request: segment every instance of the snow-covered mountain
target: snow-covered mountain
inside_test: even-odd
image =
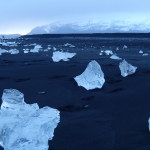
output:
[[[20,34],[0,34],[0,38],[8,39],[12,39],[17,38],[21,36]]]
[[[40,26],[35,28],[31,30],[30,35],[35,34],[57,34],[74,33],[118,33],[137,33],[144,32],[142,33],[150,32],[150,23],[133,23],[122,21],[114,21],[116,22],[106,23],[90,23],[82,25],[69,23],[67,24],[54,23],[49,25]]]

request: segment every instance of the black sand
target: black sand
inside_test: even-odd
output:
[[[148,120],[150,116],[150,56],[143,57],[139,54],[139,50],[149,53],[150,49],[150,39],[146,38],[89,38],[84,37],[80,38],[64,38],[44,38],[22,39],[16,40],[22,43],[16,48],[20,50],[20,54],[16,55],[4,54],[0,57],[0,92],[1,96],[4,88],[14,88],[19,90],[24,93],[26,102],[29,103],[38,103],[40,107],[47,106],[59,109],[61,112],[61,120],[59,125],[56,129],[54,138],[50,143],[50,150],[150,150],[150,135],[148,127]],[[87,91],[80,87],[78,87],[73,78],[83,72],[89,62],[94,59],[100,64],[105,75],[106,82],[101,90]],[[75,57],[68,62],[64,62],[54,63],[51,58],[53,50],[46,52],[41,52],[37,54],[23,54],[22,48],[24,48],[23,45],[33,43],[41,44],[46,49],[48,44],[55,46],[58,50],[62,49],[68,51],[78,53]],[[125,78],[121,77],[119,67],[118,68],[119,61],[115,60],[111,60],[108,56],[98,56],[101,49],[109,49],[116,53],[121,57],[126,59],[130,63],[138,67],[136,74]],[[69,48],[62,46],[66,43],[70,43],[76,46],[75,48]],[[125,51],[121,48],[125,45],[129,46]],[[120,51],[115,51],[116,47],[120,47]],[[39,93],[44,91],[44,94]]]

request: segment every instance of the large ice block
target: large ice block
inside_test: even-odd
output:
[[[78,85],[78,86],[82,86],[83,87],[87,90],[90,90],[98,88],[102,88],[103,85],[105,81],[104,76],[104,74],[102,70],[101,69],[100,65],[94,60],[90,62],[85,70],[81,75],[77,76],[74,78]]]
[[[60,120],[59,111],[55,109],[49,108],[51,107],[46,107],[39,109],[39,108],[38,104],[26,104],[24,100],[24,94],[14,89],[5,89],[3,92],[1,109],[0,112],[0,121],[1,119],[0,128],[0,144],[4,149],[5,150],[48,150],[49,146],[48,144],[48,140],[52,140],[52,139],[54,135],[54,130],[57,126]]]

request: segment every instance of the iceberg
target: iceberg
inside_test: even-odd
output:
[[[62,60],[65,61],[69,61],[69,59],[74,57],[76,54],[77,53],[73,53],[65,52],[64,52],[57,51],[53,52],[52,60],[55,62],[58,62]]]
[[[2,99],[2,103],[0,111],[0,121],[1,119],[0,128],[0,144],[4,149],[5,150],[48,150],[49,146],[48,144],[48,140],[52,140],[52,139],[54,135],[54,130],[57,126],[58,122],[59,124],[60,118],[59,111],[55,109],[48,107],[44,107],[40,109],[39,108],[38,104],[29,104],[25,103],[24,98],[24,94],[19,91],[15,89],[5,89],[3,92]]]
[[[92,90],[98,88],[102,88],[102,87],[105,82],[104,74],[102,70],[101,71],[101,66],[94,60],[92,60],[88,65],[84,72],[81,75],[77,76],[74,78],[78,85],[78,86],[82,86],[83,87],[87,90]]]
[[[133,66],[130,64],[125,60],[121,61],[123,62],[120,62],[119,66],[121,73],[122,76],[125,77],[127,76],[135,73],[137,69],[137,67]]]
[[[42,47],[40,46],[42,45],[37,45],[33,48],[35,49],[31,49],[30,52],[34,53],[38,53]]]
[[[116,60],[122,60],[122,58],[118,57],[118,56],[114,54],[109,58]]]

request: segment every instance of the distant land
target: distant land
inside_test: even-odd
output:
[[[26,35],[19,37],[22,38],[63,38],[68,37],[72,38],[73,36],[73,38],[80,37],[93,37],[112,38],[110,37],[115,38],[126,38],[124,37],[131,38],[150,38],[150,33],[86,33],[82,34],[79,33],[75,34],[42,34]]]
[[[57,23],[53,23],[49,25],[40,26],[36,27],[33,29],[28,33],[29,35],[38,34],[75,34],[96,33],[146,33],[150,32],[150,23],[146,22],[147,23],[131,23],[127,21],[113,21],[115,22],[105,23],[101,22],[97,23],[93,23],[81,24],[70,23],[66,24]]]
[[[8,39],[12,39],[17,38],[21,36],[20,34],[0,34],[0,38]]]

